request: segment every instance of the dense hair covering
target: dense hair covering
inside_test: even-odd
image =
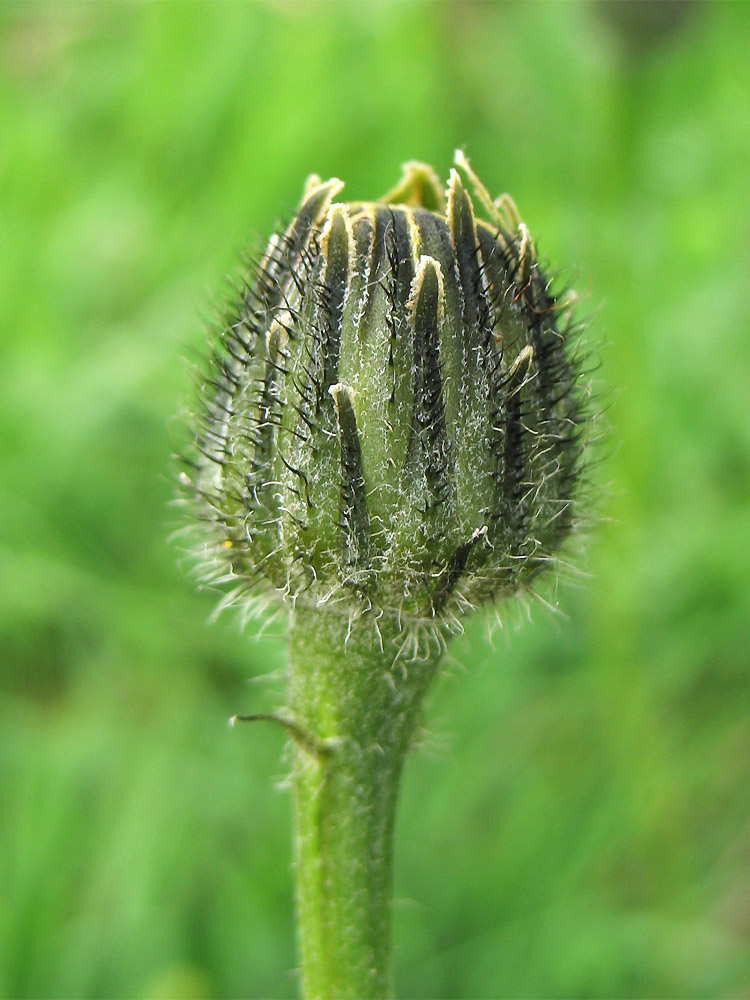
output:
[[[444,193],[431,167],[409,162],[399,185],[378,202],[337,202],[343,182],[310,177],[291,224],[271,238],[265,253],[242,285],[202,378],[195,453],[182,477],[187,494],[205,526],[202,556],[210,579],[231,582],[238,599],[279,597],[291,604],[340,606],[351,615],[395,612],[407,622],[457,622],[469,609],[527,588],[552,564],[579,517],[577,508],[590,424],[587,383],[579,356],[579,329],[571,322],[570,296],[553,294],[527,230],[508,195],[492,200],[460,152]]]

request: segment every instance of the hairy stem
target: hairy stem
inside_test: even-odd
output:
[[[309,998],[382,998],[391,995],[390,918],[394,818],[400,775],[418,720],[422,700],[436,669],[440,653],[436,643],[425,659],[403,661],[397,655],[402,638],[395,620],[365,616],[352,624],[334,611],[293,615],[290,650],[290,705],[295,721],[315,739],[313,743],[295,745],[296,860],[299,939],[304,997]]]

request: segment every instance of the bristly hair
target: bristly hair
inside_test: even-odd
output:
[[[403,628],[403,657],[421,657],[445,631],[460,631],[465,614],[515,593],[535,594],[538,579],[567,568],[560,552],[569,551],[590,510],[591,447],[598,435],[599,409],[592,387],[592,355],[581,324],[574,319],[573,294],[556,290],[510,197],[492,200],[460,152],[445,193],[423,178],[435,175],[421,164],[409,164],[403,183],[382,203],[335,203],[343,183],[311,177],[291,223],[272,237],[262,258],[249,261],[225,311],[209,359],[199,372],[193,435],[181,472],[182,493],[198,526],[195,548],[203,581],[229,590],[224,602],[240,605],[248,616],[271,603],[336,608],[351,619],[397,617]],[[477,204],[489,218],[475,218]]]

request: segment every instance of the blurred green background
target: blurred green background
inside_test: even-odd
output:
[[[242,251],[290,214],[308,172],[342,176],[350,198],[373,198],[393,185],[406,158],[427,159],[446,177],[454,148],[462,144],[493,193],[512,192],[543,253],[577,287],[599,342],[611,437],[596,478],[605,489],[582,586],[561,585],[556,595],[567,620],[540,611],[489,647],[481,620],[470,623],[430,701],[423,744],[408,765],[398,826],[395,919],[397,990],[403,997],[744,997],[750,994],[750,130],[750,4],[372,3],[81,4],[5,2],[0,14],[0,994],[16,997],[292,997],[296,994],[289,798],[283,735],[270,728],[227,730],[228,715],[283,705],[283,642],[242,634],[230,614],[210,625],[216,595],[196,592],[169,535],[177,525],[170,464],[189,387],[185,358],[204,350],[211,313]]]

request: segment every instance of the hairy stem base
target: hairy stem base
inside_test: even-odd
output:
[[[380,618],[375,629],[373,617],[366,616],[352,623],[335,612],[293,615],[290,639],[290,706],[295,720],[328,749],[321,754],[296,744],[294,767],[298,925],[304,997],[325,1000],[336,998],[383,998],[391,994],[390,917],[394,818],[400,775],[418,720],[423,699],[441,656],[436,643],[428,658],[404,662],[397,658],[401,638],[397,621]]]

